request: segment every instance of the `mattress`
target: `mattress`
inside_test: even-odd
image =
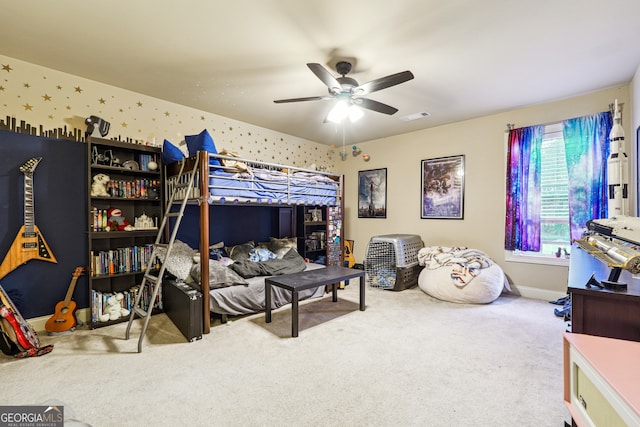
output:
[[[265,278],[270,276],[260,276],[247,279],[248,285],[238,285],[215,289],[210,289],[210,311],[222,315],[243,315],[257,313],[265,310]],[[277,287],[272,287],[272,309],[276,309],[284,305],[291,303],[291,292]],[[317,288],[305,290],[299,292],[299,300],[321,297],[324,295],[325,286],[321,286]],[[324,268],[324,265],[308,263],[305,271],[321,268]]]

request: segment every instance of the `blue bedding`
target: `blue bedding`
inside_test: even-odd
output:
[[[332,205],[336,204],[340,184],[324,175],[302,172],[290,173],[268,170],[259,170],[254,172],[230,173],[219,169],[209,172],[209,193],[215,200],[233,202],[233,201],[254,200],[267,203],[308,204]]]

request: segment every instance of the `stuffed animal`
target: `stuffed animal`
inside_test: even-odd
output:
[[[110,177],[105,174],[98,174],[93,177],[93,182],[91,188],[91,196],[110,196],[106,189],[106,184],[110,181]]]
[[[135,229],[122,215],[122,211],[117,208],[111,207],[107,212],[108,218],[106,231],[131,231]]]
[[[122,302],[125,296],[121,293],[117,293],[114,295],[110,296],[107,300],[105,308],[103,310],[103,314],[98,318],[102,322],[111,321],[119,319],[121,317],[125,317],[129,315],[130,311],[122,307]]]

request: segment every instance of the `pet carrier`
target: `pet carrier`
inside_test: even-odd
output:
[[[368,286],[399,291],[409,288],[417,284],[418,275],[421,269],[418,263],[418,252],[424,245],[419,235],[392,234],[371,237],[366,251],[365,266],[366,281]]]

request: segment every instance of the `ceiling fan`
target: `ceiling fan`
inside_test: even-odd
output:
[[[351,71],[352,63],[345,61],[339,61],[336,65],[336,70],[341,77],[334,77],[323,65],[316,63],[308,63],[307,65],[312,72],[328,87],[329,96],[317,96],[275,100],[274,103],[284,103],[321,100],[342,100],[350,104],[381,113],[391,115],[397,112],[398,109],[389,105],[367,98],[361,97],[370,93],[403,83],[414,78],[414,75],[409,71],[405,71],[390,75],[370,81],[361,85],[354,79],[346,76]]]

